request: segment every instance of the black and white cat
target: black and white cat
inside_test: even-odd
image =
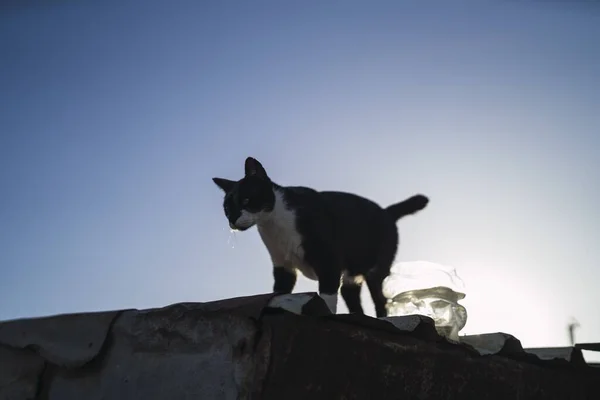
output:
[[[273,290],[277,293],[291,293],[295,285],[298,271],[308,278],[318,281],[318,292],[334,314],[337,310],[338,290],[351,313],[363,313],[360,297],[360,292],[363,281],[367,283],[378,317],[386,316],[386,300],[382,292],[382,282],[388,276],[397,251],[399,238],[396,223],[399,219],[423,209],[428,203],[428,198],[422,195],[416,195],[384,209],[368,199],[353,194],[330,191],[321,192],[305,187],[284,187],[272,182],[262,165],[250,156],[245,162],[245,175],[239,182],[222,178],[213,178],[214,183],[225,192],[223,207],[231,229],[244,231],[255,225],[270,255],[273,265],[274,285]]]

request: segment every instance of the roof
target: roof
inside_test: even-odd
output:
[[[417,316],[377,319],[362,315],[331,315],[323,300],[313,292],[289,295],[268,294],[203,303],[181,303],[155,309],[72,314],[0,322],[0,399],[42,398],[47,399],[136,399],[223,398],[282,399],[387,398],[414,397],[426,399],[481,398],[492,399],[542,397],[546,399],[591,399],[600,371],[585,364],[579,348],[524,349],[516,338],[506,334],[463,336],[460,343],[453,343],[438,335],[430,318]]]

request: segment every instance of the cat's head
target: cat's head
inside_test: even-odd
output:
[[[223,205],[224,211],[231,228],[236,230],[243,231],[248,229],[253,226],[273,210],[275,199],[273,188],[273,184],[260,162],[249,156],[245,162],[245,176],[241,179],[237,181],[230,180],[223,178],[213,178],[213,182],[224,191],[225,195]]]

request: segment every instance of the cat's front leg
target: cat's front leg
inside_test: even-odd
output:
[[[274,293],[283,294],[290,294],[294,288],[297,278],[296,269],[282,266],[274,266],[273,268],[274,284],[273,289]]]

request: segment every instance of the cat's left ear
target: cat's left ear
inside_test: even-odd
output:
[[[214,177],[216,178],[212,178],[213,182],[226,193],[228,193],[234,186],[236,182],[234,181],[222,178]]]
[[[259,161],[251,157],[248,157],[245,162],[245,176],[254,176],[265,179],[268,179],[268,176],[265,170]]]

